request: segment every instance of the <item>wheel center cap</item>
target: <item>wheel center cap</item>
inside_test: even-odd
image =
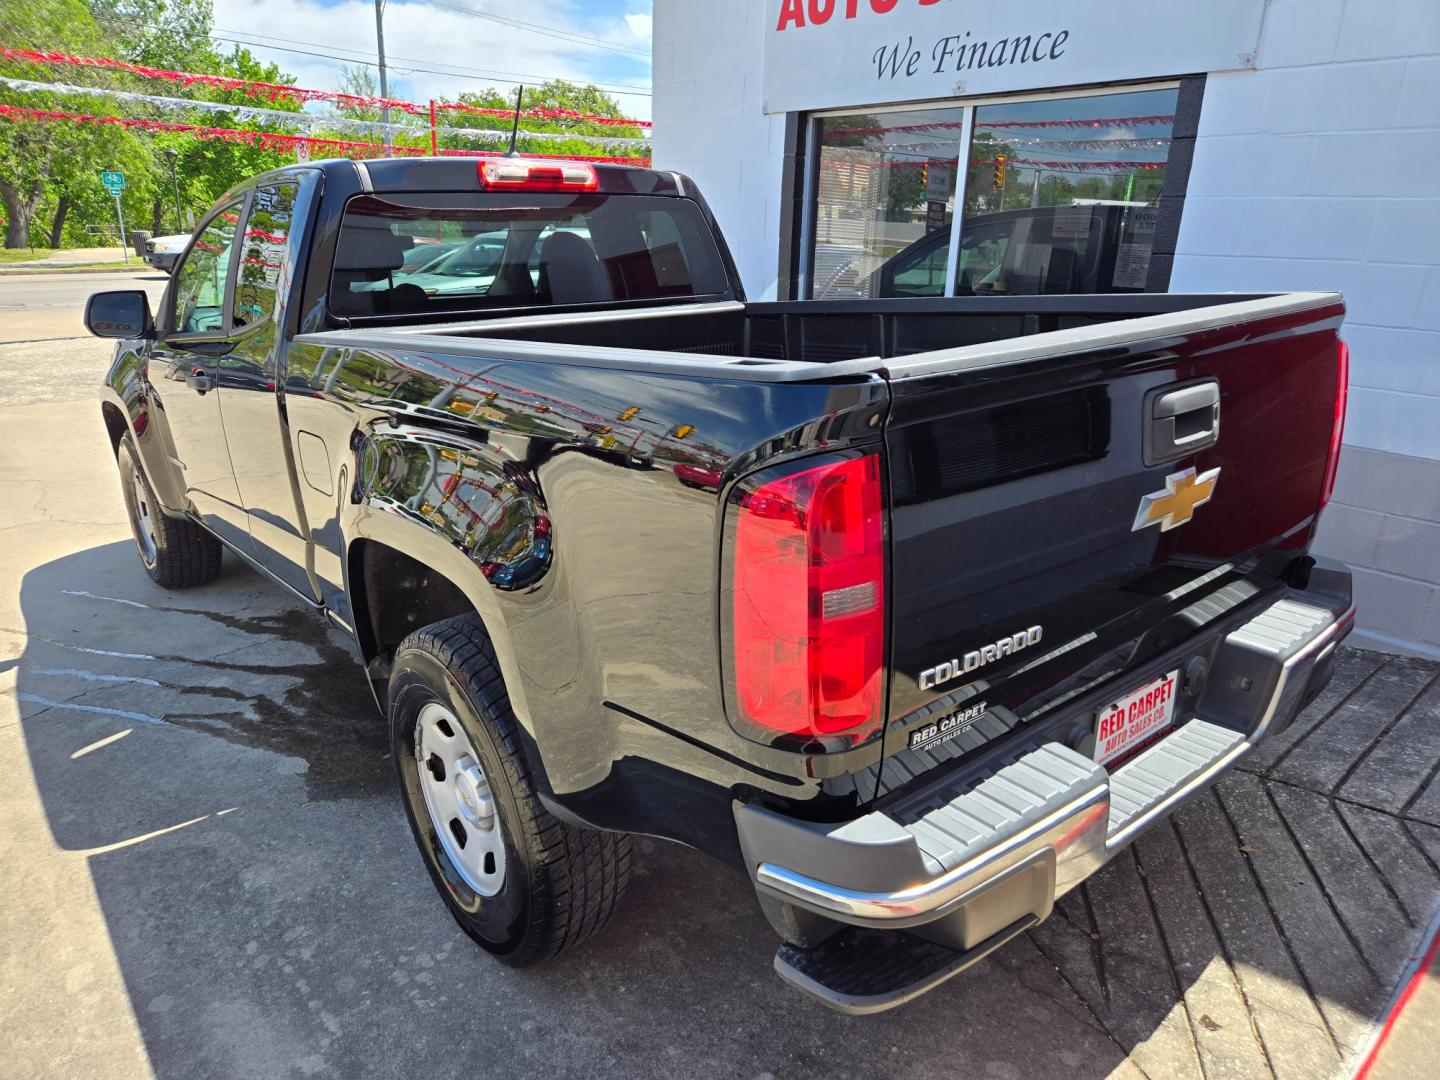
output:
[[[458,769],[455,774],[454,787],[457,801],[466,819],[478,827],[490,828],[493,817],[493,801],[490,794],[488,783],[478,765],[472,763]]]

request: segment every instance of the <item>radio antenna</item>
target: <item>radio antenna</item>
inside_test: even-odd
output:
[[[509,148],[505,157],[518,157],[517,147],[518,129],[520,118],[524,87],[521,83],[518,88],[515,108],[512,125]]]

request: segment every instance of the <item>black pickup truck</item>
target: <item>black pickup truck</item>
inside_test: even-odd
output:
[[[140,292],[97,293],[86,308],[91,331],[120,341],[101,402],[143,566],[166,589],[210,581],[226,547],[349,633],[390,728],[400,794],[426,865],[450,913],[477,943],[516,966],[547,959],[606,924],[626,888],[635,833],[691,844],[744,872],[781,940],[774,964],[782,977],[838,1009],[875,1012],[922,993],[1046,917],[1058,897],[1287,723],[1329,680],[1335,648],[1353,624],[1349,573],[1307,553],[1335,477],[1347,388],[1338,294],[977,297],[748,303],[712,217],[690,179],[659,170],[501,158],[312,163],[262,175],[221,199],[181,257],[157,316]]]

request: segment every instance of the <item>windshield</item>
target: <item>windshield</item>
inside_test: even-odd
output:
[[[456,312],[497,308],[585,304],[726,295],[730,287],[722,259],[698,205],[688,199],[637,195],[518,193],[469,195],[436,193],[411,195],[363,195],[348,202],[337,245],[329,293],[331,310],[340,316],[357,317]]]

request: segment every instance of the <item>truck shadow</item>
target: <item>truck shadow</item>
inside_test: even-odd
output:
[[[158,1076],[455,1075],[925,1076],[947,1074],[1086,1079],[1119,1073],[1177,1077],[1223,1067],[1235,1075],[1269,1075],[1268,1053],[1297,1054],[1323,1071],[1355,1047],[1388,988],[1383,974],[1317,995],[1285,932],[1294,915],[1277,909],[1248,864],[1245,776],[1231,797],[1203,799],[1067,898],[1048,923],[909,1007],[869,1019],[844,1018],[786,988],[769,969],[776,942],[743,878],[696,854],[661,842],[637,839],[638,868],[625,907],[604,936],[547,966],[518,972],[493,961],[459,933],[432,892],[393,791],[384,726],[344,640],[232,558],[217,583],[170,595],[147,582],[128,542],[87,549],[31,570],[20,591],[28,643],[17,665],[24,738],[48,825],[59,848],[84,854],[149,1060]]]

